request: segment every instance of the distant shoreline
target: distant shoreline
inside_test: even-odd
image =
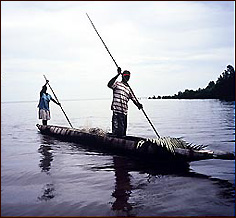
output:
[[[212,98],[213,99],[201,99],[195,98],[189,99],[191,98],[187,99],[183,99],[169,98],[155,98],[155,100],[213,100],[226,101],[230,101],[235,102],[235,100],[216,99]],[[104,98],[102,99],[70,99],[62,100],[59,102],[78,101],[87,101],[96,100],[94,101],[99,100],[110,100],[110,98]],[[0,103],[3,104],[9,104],[26,103],[33,103],[37,104],[39,102],[37,101],[6,101],[8,102],[4,101]],[[153,100],[153,98],[143,97],[138,99],[149,100]]]
[[[148,99],[217,99],[231,101],[235,101],[235,72],[234,68],[230,65],[228,65],[226,70],[220,75],[216,82],[212,81],[210,81],[208,85],[204,88],[200,88],[197,90],[190,90],[186,89],[184,92],[180,91],[176,94],[172,96],[160,96],[156,97],[154,94],[153,97],[148,97]]]

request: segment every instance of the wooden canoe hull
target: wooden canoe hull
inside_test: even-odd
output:
[[[90,147],[93,147],[101,149],[107,149],[116,152],[118,151],[127,154],[131,154],[140,157],[157,161],[172,162],[188,162],[200,160],[216,158],[225,159],[235,159],[234,155],[222,152],[215,153],[215,152],[207,150],[200,150],[186,149],[176,148],[174,153],[172,153],[166,149],[152,142],[152,140],[139,137],[129,136],[124,137],[120,138],[115,137],[108,133],[104,134],[99,134],[91,132],[86,132],[79,129],[58,126],[46,125],[40,125],[38,124],[36,125],[42,134],[49,135],[60,139],[66,141],[70,141],[78,143],[82,145],[86,145]]]

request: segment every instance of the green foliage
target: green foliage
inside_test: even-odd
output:
[[[206,88],[201,89],[200,87],[197,91],[187,89],[183,92],[179,91],[178,93],[173,96],[163,96],[162,99],[219,99],[233,101],[235,100],[235,72],[234,68],[230,65],[228,65],[227,68],[217,80],[216,82],[212,81],[210,81]],[[156,97],[154,96],[151,98],[153,99]]]

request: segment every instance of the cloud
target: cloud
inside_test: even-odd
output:
[[[1,70],[3,74],[2,89],[2,101],[6,100],[27,99],[33,100],[38,98],[38,92],[44,82],[42,75],[46,73],[62,97],[63,98],[89,98],[112,97],[106,85],[108,81],[116,72],[116,67],[86,16],[87,12],[119,66],[132,72],[130,83],[138,96],[167,95],[176,93],[187,88],[194,89],[206,86],[210,80],[215,80],[228,64],[235,65],[234,38],[235,33],[234,24],[234,2],[180,1],[175,2],[141,1],[64,1],[58,2],[26,1],[24,2],[2,2],[2,33],[1,37],[2,43],[2,63]],[[21,91],[14,92],[8,85],[12,85]],[[28,90],[26,84],[31,84]],[[13,75],[16,79],[12,80]]]

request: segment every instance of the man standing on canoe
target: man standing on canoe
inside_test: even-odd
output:
[[[55,103],[60,106],[60,103],[56,101],[52,98],[50,94],[46,93],[47,89],[47,85],[49,81],[47,80],[46,79],[46,83],[43,87],[42,85],[42,89],[40,93],[40,98],[38,106],[39,110],[39,119],[42,119],[42,123],[43,125],[47,125],[47,120],[50,120],[50,114],[49,103],[51,99],[54,103]]]
[[[116,80],[119,76],[121,73],[121,69],[119,66],[117,70],[118,74],[116,76],[111,79],[108,83],[108,87],[112,89],[113,89],[113,99],[111,107],[112,112],[113,110],[112,123],[112,131],[113,135],[115,135],[119,137],[126,136],[127,122],[128,102],[130,98],[133,102],[138,108],[138,109],[142,109],[143,108],[142,104],[141,104],[137,101],[129,87],[127,82],[129,81],[130,77],[130,72],[125,70],[122,75],[122,81],[120,82],[116,81]]]

